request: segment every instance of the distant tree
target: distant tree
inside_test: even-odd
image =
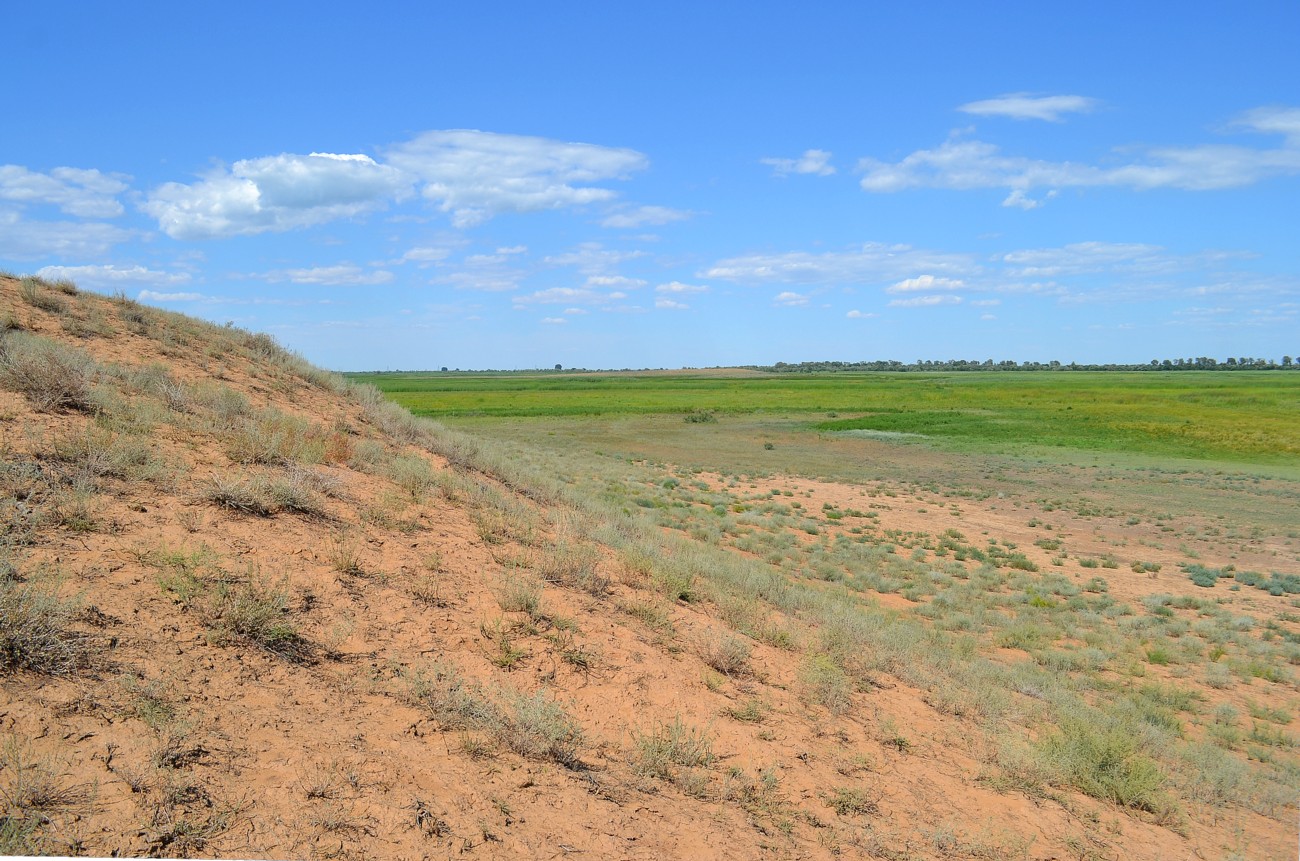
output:
[[[562,369],[562,365],[558,363],[554,366],[554,371],[561,371]]]
[[[1293,362],[1292,357],[1288,355],[1283,355],[1281,363],[1283,367],[1291,367]]]
[[[448,371],[448,367],[446,366],[442,366],[441,369],[442,372],[444,372]]]

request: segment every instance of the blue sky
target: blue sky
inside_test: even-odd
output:
[[[522,3],[124,3],[20,3],[1,15],[12,53],[0,72],[0,268],[73,278],[84,287],[271,333],[315,362],[336,369],[667,367],[882,358],[1099,361],[1300,355],[1300,3],[1290,2],[1023,4]]]

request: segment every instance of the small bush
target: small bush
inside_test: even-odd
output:
[[[412,671],[407,675],[408,697],[416,705],[426,710],[434,720],[446,729],[472,729],[488,727],[497,721],[497,711],[477,686],[467,682],[456,668],[440,663]]]
[[[20,294],[24,301],[37,308],[48,312],[62,314],[67,310],[67,304],[57,295],[48,291],[45,283],[40,279],[32,277],[23,277],[20,283]]]
[[[519,694],[510,699],[497,733],[501,741],[512,750],[525,757],[550,760],[568,768],[578,767],[584,738],[582,728],[561,705],[539,690],[531,696]]]
[[[800,680],[810,700],[825,707],[836,715],[847,713],[852,704],[853,684],[847,673],[826,654],[813,654],[808,658],[800,672]]]
[[[95,363],[84,353],[47,339],[21,332],[11,332],[0,338],[0,386],[24,395],[36,409],[48,412],[67,410],[93,412],[97,410],[93,387],[97,372]]]
[[[1061,779],[1093,797],[1112,801],[1123,806],[1158,812],[1165,806],[1158,792],[1165,781],[1156,762],[1140,750],[1133,728],[1111,723],[1101,725],[1078,718],[1066,719],[1058,730],[1039,744],[1039,751]]]
[[[673,723],[660,726],[648,734],[637,734],[634,740],[637,751],[635,769],[643,775],[671,781],[676,775],[676,768],[708,767],[714,760],[711,743],[702,732],[686,725],[679,715]]]
[[[49,675],[67,675],[84,664],[88,654],[86,638],[70,629],[70,624],[76,611],[75,606],[59,599],[52,590],[33,583],[21,583],[14,579],[4,578],[0,580],[0,672],[19,670]]]
[[[748,664],[752,649],[748,642],[730,634],[718,632],[709,632],[699,637],[696,644],[697,652],[703,661],[713,669],[727,676],[735,676],[745,674],[749,668]]]
[[[539,615],[541,608],[541,585],[527,577],[511,576],[506,579],[497,595],[498,604],[504,612],[521,612],[533,616]]]
[[[825,797],[827,805],[833,809],[838,816],[859,815],[878,812],[879,808],[878,800],[870,794],[864,790],[852,787],[841,787]]]

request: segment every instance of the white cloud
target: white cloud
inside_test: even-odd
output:
[[[883,281],[909,277],[919,270],[953,274],[968,274],[979,268],[970,255],[935,252],[917,249],[908,246],[868,243],[851,250],[816,254],[805,252],[748,255],[721,260],[701,273],[702,277],[742,283],[787,283],[833,285],[858,284],[875,284]]]
[[[973,306],[984,307],[991,307],[1001,305],[1001,299],[981,299],[979,300],[972,300],[969,304]]]
[[[566,315],[584,315],[589,313],[587,310],[576,307],[570,307],[572,308],[567,308],[562,312]]]
[[[426,131],[410,141],[386,149],[388,163],[419,178],[424,184],[420,193],[450,215],[456,228],[470,227],[499,214],[509,212],[524,213],[603,202],[614,199],[616,192],[590,184],[624,177],[649,165],[645,156],[633,150],[473,130]]]
[[[971,114],[983,116],[1002,116],[1019,120],[1034,119],[1055,122],[1060,122],[1064,113],[1087,113],[1099,105],[1096,99],[1074,95],[1036,96],[1025,93],[1013,93],[990,99],[971,102],[960,106],[958,110]]]
[[[0,199],[25,204],[44,204],[56,206],[65,213],[84,218],[109,218],[121,215],[124,209],[115,196],[127,190],[126,176],[115,174],[104,174],[97,170],[65,167],[56,167],[47,174],[33,171],[19,165],[0,165]]]
[[[610,276],[597,275],[586,278],[586,284],[590,287],[618,287],[626,289],[635,289],[645,286],[647,282],[641,279],[632,278],[623,276]]]
[[[1043,202],[1027,196],[1033,188],[1059,189],[1069,187],[1120,187],[1138,190],[1169,188],[1198,191],[1226,189],[1250,185],[1272,177],[1300,173],[1300,108],[1267,108],[1247,113],[1233,125],[1258,132],[1284,135],[1284,145],[1271,149],[1222,144],[1147,149],[1143,158],[1130,163],[1104,167],[1074,162],[1055,162],[1003,154],[996,145],[976,140],[950,139],[934,149],[919,150],[892,164],[865,157],[858,166],[863,175],[860,185],[865,191],[882,193],[922,187],[961,190],[993,188],[1009,189],[1002,205],[1035,208]]]
[[[264,280],[274,283],[287,281],[295,284],[310,285],[375,286],[388,283],[393,280],[393,273],[382,269],[369,271],[355,265],[342,264],[340,265],[276,270],[263,275]]]
[[[205,298],[202,294],[189,292],[158,292],[150,290],[141,290],[137,296],[137,301],[170,302],[180,302],[199,301]]]
[[[499,255],[514,255],[526,253],[528,250],[527,246],[523,245],[516,245],[514,246],[496,248],[496,253]]]
[[[489,270],[466,269],[448,273],[435,279],[432,283],[447,284],[456,289],[486,292],[502,292],[516,290],[527,273],[519,270],[503,268],[497,268]]]
[[[1007,274],[1019,278],[1050,278],[1119,269],[1134,272],[1155,273],[1168,272],[1187,267],[1189,263],[1165,252],[1160,246],[1134,243],[1107,243],[1094,241],[1077,243],[1055,248],[1021,250],[1008,253],[1000,258],[1008,265]]]
[[[886,293],[928,292],[938,290],[961,290],[967,288],[963,280],[932,276],[927,274],[900,281],[886,288]]]
[[[409,192],[411,178],[391,167],[379,164],[366,156],[313,153],[305,155],[284,154],[235,162],[228,171],[217,171],[195,184],[167,183],[150,192],[141,209],[158,220],[160,229],[176,240],[208,239],[289,230],[368,213]]]
[[[423,268],[446,259],[450,256],[451,248],[444,246],[418,246],[410,249],[394,262],[395,264],[414,263]]]
[[[588,242],[579,244],[574,251],[545,257],[544,262],[549,265],[576,267],[580,272],[590,275],[605,275],[623,262],[646,256],[647,252],[637,250],[631,251],[606,250],[600,243]]]
[[[654,288],[656,293],[687,294],[696,294],[706,292],[710,289],[706,286],[688,284],[676,281],[671,282],[658,285]]]
[[[899,299],[893,300],[888,303],[891,307],[928,307],[958,304],[963,301],[963,297],[949,294],[939,294],[914,297],[907,299]]]
[[[522,304],[557,304],[580,305],[596,305],[627,298],[627,294],[618,291],[604,292],[587,288],[554,287],[538,291],[526,296],[517,297],[515,301]],[[566,313],[575,310],[571,308]]]
[[[679,310],[689,308],[689,305],[664,297],[660,297],[655,299],[655,307],[661,309]]]
[[[832,152],[816,149],[808,149],[798,158],[762,158],[759,162],[773,168],[774,174],[778,176],[787,176],[791,174],[827,176],[834,174],[837,170],[829,163]]]
[[[1041,207],[1047,200],[1056,197],[1059,192],[1055,189],[1051,190],[1044,195],[1042,199],[1034,199],[1027,196],[1022,189],[1013,189],[1002,202],[1003,207],[1015,206],[1027,211]]]
[[[806,306],[809,301],[809,297],[805,295],[790,291],[784,291],[774,297],[773,302],[778,305],[788,307]]]
[[[51,256],[77,258],[104,256],[114,246],[136,238],[136,232],[102,222],[40,221],[24,220],[18,211],[0,208],[0,255],[15,259],[47,258]]]
[[[859,310],[855,309],[847,312],[846,317],[852,319],[864,319],[877,317],[878,315],[874,313],[865,313]]]
[[[692,212],[660,206],[647,205],[623,209],[608,216],[601,221],[603,227],[632,229],[650,225],[661,225],[690,218]]]
[[[980,319],[986,321],[996,320],[997,319],[996,315],[989,313],[985,313],[980,316]]]
[[[156,286],[173,285],[188,282],[192,277],[187,273],[171,273],[149,269],[139,265],[124,267],[109,265],[46,266],[36,272],[39,277],[51,279],[67,279],[84,286],[113,286],[146,284]]]
[[[562,325],[568,322],[566,319],[558,317],[547,317],[541,319],[541,323],[551,325]]]
[[[1300,146],[1300,108],[1281,106],[1254,108],[1237,119],[1235,125],[1262,133],[1283,135],[1291,147]]]

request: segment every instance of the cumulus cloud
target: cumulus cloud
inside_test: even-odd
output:
[[[892,307],[928,307],[959,304],[964,300],[961,296],[948,294],[920,296],[906,299],[896,299],[887,303]]]
[[[872,313],[865,313],[859,310],[855,309],[847,312],[846,317],[852,319],[860,319],[873,318],[879,315]]]
[[[393,280],[393,273],[383,269],[368,271],[353,264],[287,269],[269,272],[261,277],[272,283],[283,282],[305,285],[338,286],[375,286],[388,283]]]
[[[116,245],[129,241],[137,236],[136,232],[101,222],[47,221],[26,220],[17,210],[0,208],[0,255],[15,259],[31,259],[53,256],[77,258],[103,256]]]
[[[661,225],[690,218],[693,213],[683,210],[678,210],[662,206],[647,205],[625,208],[610,214],[601,221],[603,227],[633,229],[641,227]]]
[[[592,183],[624,178],[649,164],[645,156],[633,150],[582,143],[569,143],[538,137],[493,133],[474,130],[428,131],[407,142],[386,149],[387,163],[421,180],[421,194],[451,216],[454,225],[461,228],[476,225],[498,214],[532,212],[611,201],[617,193]]]
[[[123,214],[123,207],[116,197],[128,188],[126,176],[118,174],[104,174],[97,170],[66,167],[56,167],[47,174],[33,171],[19,165],[0,165],[0,199],[23,204],[43,204],[56,206],[65,213],[84,218],[111,218]]]
[[[902,280],[886,288],[887,293],[929,292],[939,290],[961,290],[966,288],[965,282],[959,279],[953,279],[925,274],[912,278]]]
[[[38,276],[49,279],[67,279],[84,286],[106,287],[142,284],[157,286],[173,285],[188,282],[192,277],[187,273],[172,273],[149,269],[139,265],[124,267],[110,265],[46,266],[37,271]]]
[[[1118,187],[1140,190],[1167,188],[1195,191],[1219,190],[1247,186],[1273,177],[1300,174],[1300,108],[1259,108],[1244,115],[1232,126],[1257,132],[1284,136],[1283,145],[1272,149],[1223,144],[1208,144],[1186,147],[1156,147],[1146,149],[1142,157],[1125,164],[1101,166],[1072,162],[1057,162],[1004,154],[996,145],[976,140],[951,139],[932,149],[917,150],[894,164],[864,157],[858,165],[863,190],[882,193],[922,187],[959,190],[1005,188],[1009,193],[1002,205],[1031,209],[1040,206],[1045,198],[1033,200],[1028,193],[1035,188],[1054,190],[1070,187]]]
[[[1019,120],[1030,119],[1058,122],[1062,120],[1062,115],[1070,113],[1086,113],[1098,106],[1097,100],[1087,97],[1072,95],[1035,96],[1027,93],[1013,93],[990,99],[975,101],[959,106],[958,111],[981,116],[1001,116]]]
[[[776,305],[790,307],[804,306],[808,304],[809,300],[808,296],[792,291],[783,291],[774,297],[773,301]]]
[[[848,250],[814,254],[800,251],[769,254],[756,254],[724,259],[703,271],[702,277],[748,284],[787,283],[829,285],[868,284],[908,277],[918,271],[925,271],[954,274],[965,274],[978,270],[978,265],[970,255],[928,251],[907,246],[869,243]]]
[[[158,220],[159,228],[174,239],[208,239],[282,231],[365,214],[407,195],[413,182],[409,175],[391,166],[379,164],[368,156],[324,153],[304,155],[287,154],[237,161],[227,170],[216,171],[195,184],[167,183],[151,191],[141,209]]]
[[[567,323],[566,319],[559,317],[547,317],[541,319],[541,323],[549,325],[562,325]]]
[[[655,292],[659,293],[682,294],[694,294],[708,292],[708,286],[688,284],[676,281],[662,284],[655,286]]]
[[[664,297],[660,297],[655,299],[655,307],[661,309],[680,310],[689,308],[689,305]]]
[[[817,149],[808,149],[798,158],[762,158],[759,162],[773,168],[774,174],[778,176],[787,176],[792,174],[826,176],[834,174],[837,170],[829,163],[832,152]]]

